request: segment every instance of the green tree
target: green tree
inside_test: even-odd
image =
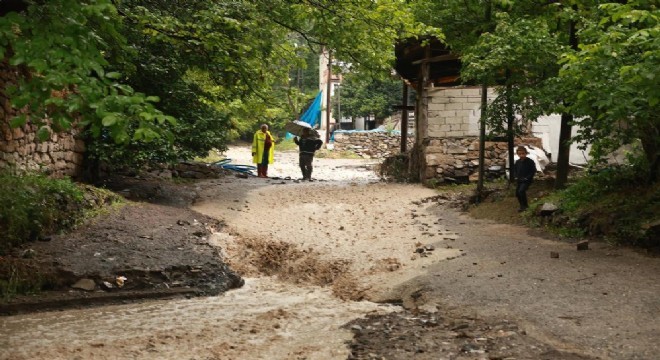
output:
[[[397,0],[372,1],[368,0],[315,1],[261,0],[171,2],[165,0],[125,1],[93,0],[80,4],[72,0],[54,0],[46,2],[26,0],[24,11],[12,12],[0,18],[0,54],[16,66],[23,66],[28,74],[11,94],[13,105],[18,108],[28,107],[33,114],[47,112],[55,130],[76,125],[86,127],[91,158],[132,166],[148,162],[162,162],[199,155],[213,147],[222,148],[229,138],[251,131],[257,123],[268,122],[275,128],[298,115],[304,102],[312,96],[310,84],[299,80],[300,69],[314,71],[321,46],[332,49],[334,58],[353,64],[355,71],[377,72],[389,70],[393,56],[392,45],[397,37],[421,32],[425,29],[414,22],[405,1]],[[20,116],[12,122],[17,127],[28,120]],[[43,127],[41,135],[48,136],[48,127]]]
[[[109,64],[103,53],[114,43],[123,44],[123,38],[118,34],[119,20],[114,6],[107,0],[92,0],[82,4],[72,0],[55,0],[42,3],[27,0],[24,12],[12,12],[0,17],[0,58],[7,58],[10,65],[25,68],[30,75],[22,78],[17,85],[7,90],[14,108],[27,110],[12,120],[11,126],[25,125],[29,116],[31,122],[42,126],[37,134],[42,140],[48,138],[51,130],[69,129],[79,119],[78,126],[88,126],[94,136],[101,136],[102,129],[118,143],[126,143],[132,140],[149,140],[167,133],[159,125],[175,122],[173,117],[165,115],[155,108],[158,98],[137,92],[123,81],[119,73],[107,70]],[[129,137],[129,126],[132,122],[138,125]],[[45,114],[51,123],[47,124],[41,116],[35,114]]]
[[[341,113],[342,117],[350,117],[354,119],[358,117],[373,117],[378,123],[394,113],[394,106],[401,102],[401,81],[392,77],[382,78],[382,79],[367,77],[367,78],[354,74],[350,73],[344,76],[341,86]],[[337,92],[333,98],[332,103],[337,104],[339,103]]]
[[[643,149],[642,168],[648,175],[649,182],[657,181],[660,164],[660,78],[657,73],[660,66],[660,11],[656,2],[639,0],[623,4],[613,3],[600,5],[596,16],[585,19],[584,28],[579,33],[582,44],[577,52],[564,54],[561,61],[562,67],[559,77],[571,97],[570,110],[580,118],[579,123],[582,129],[576,139],[592,144],[592,154],[597,161],[620,146],[640,140]]]

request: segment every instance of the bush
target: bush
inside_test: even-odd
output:
[[[564,215],[568,216],[568,224],[583,229],[586,234],[597,236],[602,236],[614,243],[645,246],[653,244],[654,239],[647,224],[657,222],[660,212],[660,184],[648,184],[643,172],[637,171],[635,167],[627,166],[604,169],[597,173],[586,176],[578,180],[565,190],[559,193],[559,205]]]
[[[15,175],[5,171],[0,171],[0,235],[0,254],[4,253],[10,248],[72,227],[83,218],[87,209],[97,206],[96,201],[87,201],[85,193],[89,193],[94,197],[100,197],[91,189],[77,185],[68,179],[52,179],[42,175],[35,174]]]

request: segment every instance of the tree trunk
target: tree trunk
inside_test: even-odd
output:
[[[512,183],[514,182],[514,173],[513,168],[514,160],[514,136],[513,127],[515,118],[513,111],[513,105],[511,97],[512,86],[509,82],[509,80],[511,73],[510,69],[506,68],[506,79],[507,83],[506,88],[506,101],[507,123],[507,142],[508,152],[509,174],[509,182]]]
[[[651,120],[650,125],[641,138],[641,141],[644,153],[649,165],[648,183],[651,184],[657,181],[659,176],[660,168],[660,129],[652,124],[657,124],[657,118]]]
[[[572,127],[570,123],[573,119],[572,114],[563,113],[561,116],[561,122],[559,142],[559,147],[557,161],[557,170],[555,182],[555,189],[560,189],[564,188],[567,182],[569,168],[570,146]]]
[[[572,128],[571,123],[573,119],[572,114],[564,113],[561,116],[561,122],[558,153],[557,158],[557,171],[555,183],[555,189],[561,189],[565,187],[568,179],[570,151],[570,142],[572,135]],[[576,32],[576,24],[574,20],[569,21],[569,43],[572,49],[578,51],[578,42]]]

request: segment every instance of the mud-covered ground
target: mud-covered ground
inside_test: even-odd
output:
[[[164,205],[138,203],[123,208],[64,238],[56,237],[34,249],[35,260],[47,254],[70,274],[89,277],[99,286],[92,291],[68,289],[64,292],[80,297],[128,293],[131,285],[163,291],[178,289],[191,294],[210,294],[242,285],[231,271],[245,279],[244,285],[219,296],[165,300],[0,317],[0,358],[7,359],[547,359],[651,359],[659,353],[657,316],[660,312],[660,264],[654,259],[601,243],[591,243],[588,251],[577,251],[573,243],[537,236],[521,227],[473,219],[454,210],[451,198],[417,185],[381,183],[371,169],[375,161],[315,159],[314,182],[301,182],[295,153],[278,153],[266,179],[226,177],[176,185],[135,183],[118,186],[120,192]],[[240,164],[249,162],[249,149],[233,147],[227,155]],[[116,281],[117,275],[128,278],[121,289],[103,290],[98,283]],[[119,264],[142,272],[122,276]]]
[[[49,309],[56,309],[103,303],[178,295],[192,296],[199,295],[214,295],[242,285],[243,280],[228,267],[220,256],[218,248],[208,244],[210,235],[224,228],[222,221],[208,217],[186,208],[194,199],[194,190],[188,185],[167,184],[161,181],[117,178],[111,185],[123,189],[128,197],[141,201],[130,201],[123,205],[104,210],[101,215],[70,233],[54,235],[40,241],[29,243],[13,251],[12,262],[24,272],[16,276],[32,276],[37,273],[43,278],[48,290],[31,295],[12,297],[0,304],[0,314],[11,314]]]

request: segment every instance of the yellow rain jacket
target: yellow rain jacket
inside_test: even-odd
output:
[[[257,164],[261,164],[264,152],[264,147],[266,136],[270,137],[271,141],[271,146],[269,150],[268,157],[268,164],[272,164],[274,159],[274,152],[275,142],[269,130],[265,133],[259,130],[254,134],[252,146],[253,159],[253,163]]]

